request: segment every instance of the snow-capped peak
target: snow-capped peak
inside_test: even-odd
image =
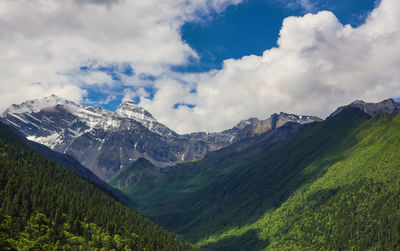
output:
[[[131,118],[136,120],[145,121],[155,121],[154,117],[147,111],[144,108],[140,107],[133,102],[131,101],[124,101],[115,112],[118,115],[122,117]]]
[[[4,112],[3,116],[8,113],[27,113],[38,112],[42,109],[50,107],[53,107],[57,105],[65,105],[77,107],[79,105],[77,105],[73,102],[60,97],[55,95],[50,95],[52,96],[48,96],[41,99],[37,99],[24,102],[18,105],[14,104]]]
[[[130,101],[123,102],[115,112],[109,111],[104,108],[80,105],[55,95],[52,95],[44,98],[27,101],[20,104],[15,104],[6,110],[2,115],[3,118],[8,117],[18,118],[19,120],[23,120],[29,124],[28,120],[33,119],[37,122],[41,122],[33,114],[38,113],[42,110],[47,108],[51,109],[60,106],[72,114],[78,117],[80,121],[84,123],[87,127],[83,132],[88,132],[96,128],[102,128],[105,130],[111,127],[114,128],[121,126],[121,119],[126,119],[135,120],[151,131],[161,135],[167,134],[167,135],[171,134],[171,131],[163,125],[157,122],[151,114],[143,108]],[[8,118],[6,119],[11,123],[13,123],[12,119]],[[26,115],[30,117],[30,119],[25,119]]]

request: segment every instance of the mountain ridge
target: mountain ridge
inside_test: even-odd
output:
[[[300,249],[324,250],[328,249],[341,250],[355,249],[367,250],[379,247],[393,250],[397,247],[400,219],[397,214],[399,194],[398,179],[400,172],[398,168],[400,115],[381,113],[372,116],[355,107],[347,107],[335,116],[323,121],[304,125],[296,132],[283,141],[252,155],[251,151],[259,146],[250,144],[250,150],[233,145],[220,150],[223,155],[190,163],[185,163],[170,167],[164,178],[147,180],[142,180],[142,185],[136,183],[134,189],[128,188],[125,192],[133,192],[139,211],[156,222],[175,232],[205,250],[293,250]],[[236,146],[239,152],[227,150]]]
[[[349,107],[357,108],[366,113],[372,116],[377,115],[375,114],[381,113],[396,114],[400,112],[400,103],[391,98],[376,103],[372,103],[366,102],[359,100],[354,101],[348,105],[342,106],[338,108],[333,113],[329,115],[329,117],[333,117],[340,113],[343,110]]]
[[[296,188],[302,181],[301,169],[306,167],[309,161],[325,152],[330,148],[334,149],[342,147],[337,140],[345,138],[352,128],[357,126],[368,120],[370,116],[356,108],[350,108],[350,111],[330,120],[303,125],[285,138],[254,153],[247,147],[241,149],[225,152],[236,145],[221,150],[222,156],[190,163],[186,163],[170,167],[164,178],[157,180],[151,186],[146,182],[136,187],[131,196],[138,204],[137,210],[170,230],[181,234],[190,241],[198,241],[200,236],[204,237],[212,232],[218,233],[229,226],[242,225],[263,215],[265,209],[279,205],[283,199],[290,194],[290,189],[284,187],[292,178]],[[303,140],[311,138],[314,144],[305,144]],[[249,148],[258,148],[257,143]],[[130,189],[122,191],[129,193]],[[150,191],[148,187],[155,187]],[[328,143],[327,147],[322,146]],[[335,129],[330,133],[325,133]]]
[[[158,166],[166,166],[185,161],[198,160],[203,158],[207,152],[218,150],[240,140],[260,134],[273,128],[270,124],[271,118],[264,125],[261,120],[253,118],[239,122],[237,126],[221,132],[213,133],[200,132],[182,135],[177,134],[166,126],[158,122],[149,112],[130,101],[124,102],[114,113],[103,108],[78,105],[72,102],[53,95],[40,100],[26,101],[19,105],[13,105],[3,113],[2,121],[12,126],[18,130],[30,140],[43,144],[56,151],[72,155],[103,180],[107,180],[116,173],[120,171],[139,158],[145,158]],[[286,121],[295,121],[301,123],[311,122],[306,120],[301,120],[302,116],[292,115],[282,113],[278,115]],[[304,116],[304,118],[311,118],[320,120],[316,117]],[[246,130],[246,134],[239,133]]]

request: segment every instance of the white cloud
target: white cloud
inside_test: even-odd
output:
[[[87,84],[100,83],[113,84],[113,80],[104,73],[96,72],[78,74],[79,67],[91,62],[101,65],[129,63],[137,74],[160,74],[168,70],[171,65],[184,64],[191,57],[197,57],[196,53],[181,39],[179,28],[185,22],[196,19],[199,13],[206,13],[210,11],[222,12],[228,4],[238,4],[241,0],[149,0],[144,1],[116,0],[1,0],[0,5],[0,100],[0,112],[13,103],[20,102],[26,99],[38,98],[48,93],[55,93],[70,99],[80,100],[83,93],[80,87]]]
[[[268,49],[260,56],[250,55],[237,60],[231,59],[225,60],[222,69],[200,74],[182,74],[170,72],[170,65],[185,64],[189,57],[197,57],[196,53],[182,39],[178,29],[186,22],[198,18],[198,13],[206,13],[211,10],[222,11],[230,4],[237,4],[241,0],[148,0],[144,1],[112,0],[2,0],[0,4],[0,102],[0,112],[11,104],[52,94],[60,95],[75,101],[81,100],[85,93],[81,87],[97,83],[115,84],[108,74],[94,71],[77,73],[80,66],[95,62],[96,66],[129,63],[136,73],[133,77],[122,76],[124,84],[136,86],[136,91],[125,90],[123,94],[128,99],[141,97],[141,104],[161,121],[179,132],[185,132],[202,130],[215,131],[228,128],[240,120],[255,116],[264,118],[275,112],[283,111],[293,113],[326,116],[337,107],[357,99],[376,101],[400,95],[400,2],[396,0],[383,0],[368,18],[365,24],[357,28],[342,25],[331,12],[320,12],[314,15],[308,14],[302,17],[288,17],[282,25],[277,48]],[[158,90],[151,101],[149,95],[143,87],[149,86]],[[305,8],[312,8],[312,1],[297,1]],[[176,103],[195,105],[193,109],[183,105],[177,109],[173,108]],[[155,81],[140,77],[150,74],[158,76]]]
[[[213,131],[225,129],[242,119],[254,116],[264,118],[275,112],[317,115],[323,117],[329,114],[337,107],[359,99],[370,101],[379,101],[387,98],[400,96],[400,2],[396,0],[383,0],[367,19],[365,24],[357,28],[347,25],[343,26],[331,12],[320,12],[314,15],[308,14],[302,17],[289,17],[284,20],[281,30],[277,48],[266,50],[262,56],[247,56],[237,60],[231,59],[225,61],[221,70],[197,75],[185,75],[181,77],[189,83],[197,83],[197,93],[192,93],[186,84],[175,81],[163,82],[153,101],[145,100],[140,102],[163,122],[180,132],[199,130]],[[197,106],[193,110],[183,106],[173,110],[171,100],[178,102],[189,102]]]
[[[148,99],[150,97],[150,93],[149,93],[142,87],[141,87],[136,91],[131,90],[133,89],[127,88],[122,91],[124,96],[122,102],[129,101],[130,101],[137,97],[140,98]]]

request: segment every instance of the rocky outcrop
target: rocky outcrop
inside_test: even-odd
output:
[[[238,142],[244,139],[265,133],[272,130],[280,127],[284,125],[289,122],[293,122],[299,124],[303,124],[310,123],[316,121],[321,121],[322,119],[312,116],[306,116],[283,113],[278,114],[272,114],[269,119],[263,120],[251,119],[248,124],[238,131],[235,137],[232,142]]]
[[[400,112],[400,103],[396,102],[392,99],[388,99],[378,103],[368,103],[359,100],[355,101],[348,105],[340,107],[328,117],[333,117],[335,116],[348,107],[357,108],[366,113],[372,116],[376,115],[378,113],[383,113],[396,114]]]

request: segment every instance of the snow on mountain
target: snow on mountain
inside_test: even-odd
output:
[[[2,121],[14,127],[30,140],[43,144],[56,151],[72,155],[97,175],[105,181],[139,158],[146,158],[154,164],[160,166],[169,165],[188,160],[202,159],[207,152],[217,150],[244,139],[271,130],[288,122],[309,123],[318,119],[314,117],[288,114],[273,115],[265,121],[252,118],[242,121],[232,128],[221,132],[208,133],[202,132],[180,135],[157,121],[149,112],[130,101],[125,102],[114,112],[99,107],[83,106],[53,95],[39,100],[26,101],[18,105],[13,105],[2,114]]]
[[[71,101],[69,101],[55,95],[52,95],[47,97],[24,102],[19,105],[13,105],[4,112],[2,116],[3,117],[10,115],[20,120],[25,123],[37,126],[34,121],[41,122],[31,113],[37,113],[44,109],[52,109],[57,106],[60,106],[78,117],[85,123],[88,128],[85,132],[87,132],[95,128],[101,128],[105,130],[111,127],[118,128],[121,124],[121,119],[129,119],[134,120],[140,123],[151,131],[164,136],[170,136],[174,134],[169,128],[157,122],[151,114],[143,108],[130,101],[127,101],[121,104],[119,108],[114,113],[103,108],[78,105]],[[33,138],[38,141],[47,142],[43,137]],[[35,121],[26,120],[25,116],[34,120]],[[76,132],[78,137],[82,132]],[[54,138],[57,136],[55,135],[50,138]]]
[[[139,121],[151,121],[155,122],[156,121],[151,114],[144,109],[145,108],[140,107],[133,102],[129,101],[125,101],[127,102],[122,103],[119,107],[115,112],[117,114],[122,117],[131,118],[135,119]]]
[[[202,158],[209,149],[218,149],[227,143],[218,141],[207,143],[203,141],[199,142],[186,135],[179,135],[164,125],[160,123],[147,111],[132,102],[125,102],[114,112],[102,108],[79,105],[53,95],[42,99],[24,102],[18,105],[13,105],[2,114],[2,121],[14,127],[30,140],[43,144],[56,151],[72,155],[101,178],[107,179],[120,169],[122,169],[140,157],[147,158],[155,164],[163,166],[182,161]]]

